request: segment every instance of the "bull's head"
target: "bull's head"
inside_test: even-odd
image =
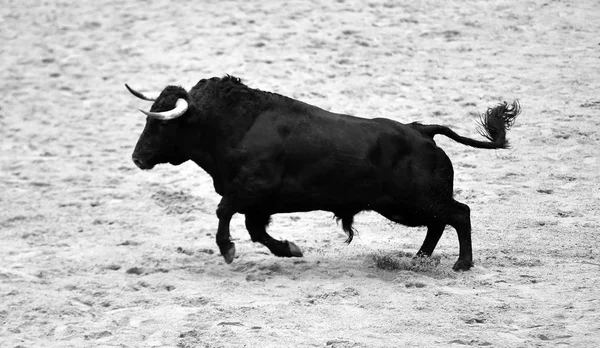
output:
[[[150,111],[139,110],[147,116],[146,125],[137,143],[132,156],[133,162],[141,169],[150,170],[158,163],[169,163],[174,165],[178,165],[188,160],[189,156],[184,149],[183,142],[186,123],[187,113],[189,113],[188,94],[183,88],[175,86],[168,86],[156,97],[149,97],[142,94],[125,85],[132,94],[141,99],[149,101],[154,101]]]

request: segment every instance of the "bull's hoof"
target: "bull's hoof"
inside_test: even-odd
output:
[[[414,257],[412,258],[415,259],[427,258],[431,257],[431,254],[429,254],[429,255],[421,251],[418,251]],[[408,254],[407,256],[409,256]]]
[[[235,252],[236,252],[234,243],[230,243],[227,247],[227,250],[221,250],[221,253],[224,258],[225,262],[228,264],[232,263],[235,257]]]
[[[468,260],[459,260],[454,264],[453,269],[455,271],[466,271],[470,270],[473,265],[474,265],[472,261]]]
[[[303,257],[303,254],[301,250],[295,243],[288,241],[286,241],[287,245],[289,249],[290,257]]]

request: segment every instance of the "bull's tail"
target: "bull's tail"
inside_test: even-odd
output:
[[[478,130],[480,134],[490,141],[481,141],[461,136],[456,133],[446,126],[436,125],[418,125],[419,131],[432,137],[438,134],[444,135],[462,144],[476,148],[493,149],[508,148],[509,146],[506,136],[506,132],[511,128],[520,112],[521,108],[518,101],[514,101],[511,106],[506,102],[500,104],[494,108],[490,108],[483,114],[480,117]]]

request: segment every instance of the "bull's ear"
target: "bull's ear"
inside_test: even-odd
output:
[[[190,104],[185,118],[183,118],[183,121],[191,126],[196,125],[202,125],[202,124],[207,122],[207,120],[201,111],[194,104]]]

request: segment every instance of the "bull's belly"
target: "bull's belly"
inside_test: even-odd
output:
[[[268,202],[265,206],[271,214],[278,213],[305,212],[317,210],[330,211],[334,212],[348,210],[369,210],[372,206],[381,204],[384,201],[390,201],[390,198],[385,194],[383,184],[378,180],[343,181],[339,180],[337,181],[325,182],[309,185],[296,182],[283,182],[279,189],[270,196]]]
[[[252,198],[246,201],[250,204],[244,206],[240,212],[249,211],[259,211],[270,214],[314,211],[318,210],[329,211],[336,213],[357,213],[364,210],[391,211],[413,210],[419,204],[418,197],[431,195],[427,191],[435,185],[420,185],[418,180],[413,180],[409,174],[412,170],[407,163],[399,163],[395,169],[384,169],[374,166],[369,163],[360,165],[358,160],[352,163],[337,162],[332,164],[328,163],[310,166],[285,167],[279,180],[266,179],[261,182],[266,189],[249,191],[248,196]],[[426,173],[421,173],[421,177],[431,177]],[[397,168],[404,168],[401,173]],[[267,183],[278,183],[272,186]]]

